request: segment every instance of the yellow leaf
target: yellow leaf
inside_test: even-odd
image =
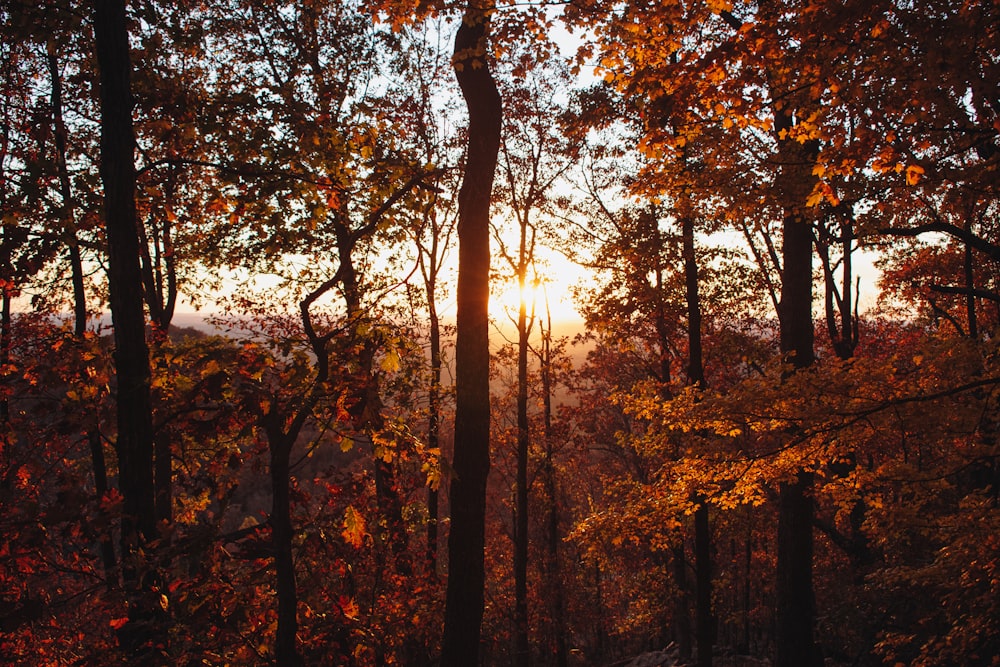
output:
[[[400,357],[398,351],[395,349],[389,349],[382,360],[380,365],[382,370],[388,373],[393,373],[399,370],[400,366]]]
[[[360,548],[364,544],[364,540],[366,533],[366,527],[364,519],[352,506],[348,506],[345,511],[345,517],[343,523],[342,535],[348,543],[356,548]]]
[[[906,181],[908,185],[917,185],[925,171],[920,165],[910,165],[906,167]]]

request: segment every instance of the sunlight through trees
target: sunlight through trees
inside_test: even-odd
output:
[[[639,666],[1000,665],[1000,33],[1000,8],[985,0],[840,0],[601,2],[230,0],[7,1],[0,14],[0,663],[15,665]]]

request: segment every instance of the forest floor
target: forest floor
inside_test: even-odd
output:
[[[688,667],[697,664],[690,660],[681,660],[677,647],[669,646],[663,650],[648,652],[609,664],[604,667]],[[713,656],[713,667],[767,667],[771,664],[769,660],[756,657],[730,654],[723,656]]]

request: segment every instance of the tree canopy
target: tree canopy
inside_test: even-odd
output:
[[[9,1],[0,11],[0,660],[10,664],[405,665],[996,665],[1000,659],[1000,354],[1000,8],[985,0],[837,0],[605,2],[223,0],[51,2]],[[579,317],[560,322],[554,301],[571,293]]]

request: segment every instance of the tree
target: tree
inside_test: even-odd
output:
[[[453,470],[455,476],[450,486],[451,527],[449,535],[449,571],[441,665],[452,667],[477,663],[483,607],[484,583],[483,551],[484,547],[486,484],[489,471],[489,351],[488,340],[489,260],[489,214],[493,180],[500,143],[501,121],[501,99],[489,67],[490,3],[470,0],[455,38],[453,67],[469,112],[469,140],[463,181],[459,196],[459,270],[457,300],[456,383],[456,405]]]
[[[545,235],[546,219],[558,205],[552,191],[571,164],[574,148],[557,130],[561,106],[555,99],[559,91],[568,86],[568,73],[558,60],[552,61],[545,44],[533,43],[513,46],[507,56],[515,63],[504,82],[502,94],[507,110],[501,144],[501,179],[495,188],[494,200],[506,208],[516,225],[516,250],[508,250],[502,229],[496,230],[496,241],[518,288],[519,299],[515,323],[517,332],[517,397],[516,404],[517,444],[514,553],[515,607],[515,664],[526,667],[530,659],[528,592],[529,526],[529,465],[531,438],[528,409],[529,389],[528,366],[531,333],[536,321],[537,298],[533,297],[542,280],[537,264],[536,244],[540,234]],[[534,279],[528,272],[534,267]]]
[[[104,206],[109,264],[108,278],[115,339],[115,368],[117,383],[117,440],[120,486],[123,497],[121,532],[123,571],[126,588],[130,595],[129,624],[122,629],[122,642],[128,654],[137,657],[154,655],[160,647],[149,645],[159,604],[155,599],[154,578],[142,556],[156,537],[153,490],[153,456],[149,358],[145,338],[145,319],[143,310],[135,202],[134,133],[132,123],[131,71],[125,3],[117,0],[96,0],[93,17],[96,54],[100,73],[101,123],[101,174],[105,196]]]

